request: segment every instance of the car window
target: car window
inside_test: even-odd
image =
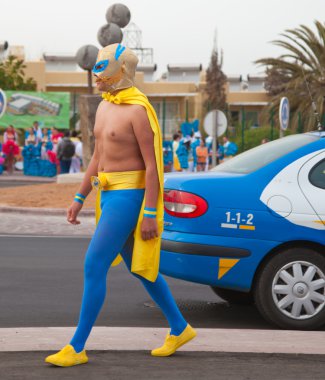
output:
[[[215,171],[228,172],[245,174],[253,172],[263,167],[281,157],[303,146],[313,142],[320,137],[317,136],[305,134],[298,134],[289,136],[273,141],[261,145],[247,151],[217,166],[210,170]]]
[[[313,185],[320,188],[325,189],[325,160],[322,160],[313,167],[310,172],[309,176],[309,180],[312,184]]]

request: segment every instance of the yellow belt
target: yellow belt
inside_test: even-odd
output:
[[[104,191],[111,190],[134,189],[145,189],[145,170],[140,170],[138,171],[114,172],[107,172],[109,173],[101,172],[98,173],[98,177],[92,176],[91,181],[93,188]]]
[[[113,190],[134,189],[145,189],[145,170],[141,170],[137,171],[115,172],[104,173],[106,172],[99,172],[97,177],[92,175],[91,181],[93,188],[97,190],[102,190],[97,192],[95,213],[96,217],[96,224],[98,223],[101,213],[100,201],[101,197],[101,191]],[[119,254],[112,264],[114,266],[118,265],[122,260],[121,256]]]

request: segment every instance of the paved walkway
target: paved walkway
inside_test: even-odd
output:
[[[325,332],[317,331],[256,330],[244,329],[209,329],[199,328],[197,337],[186,345],[182,347],[179,351],[222,352],[269,353],[298,354],[325,354]],[[94,327],[87,343],[87,350],[109,350],[125,351],[148,350],[161,345],[168,330],[163,328],[135,327]],[[58,350],[65,346],[75,331],[75,327],[45,327],[41,328],[0,328],[0,351],[37,351]]]
[[[55,177],[48,177],[28,176],[25,175],[21,172],[17,172],[17,171],[12,174],[13,175],[8,175],[6,171],[1,175],[0,176],[0,185],[2,181],[3,182],[21,182],[40,183],[47,183],[56,182],[57,178]]]
[[[90,236],[93,234],[95,227],[95,222],[94,217],[84,216],[80,216],[81,225],[72,225],[67,222],[64,214],[60,215],[50,215],[45,210],[43,214],[38,215],[17,213],[0,212],[0,235],[22,235],[45,236]]]

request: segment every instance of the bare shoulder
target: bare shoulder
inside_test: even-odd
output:
[[[104,102],[104,100],[100,102],[97,108],[96,113],[96,117],[98,117],[103,111],[104,108],[105,110],[105,106],[106,106]]]
[[[142,136],[143,137],[147,136],[150,140],[152,136],[152,129],[147,113],[146,109],[142,106],[138,105],[134,105],[134,107],[132,111],[132,123],[133,129],[135,133],[138,138]]]
[[[97,108],[97,111],[99,111],[103,108],[106,107],[107,103],[107,101],[103,100],[102,100],[99,104]]]
[[[134,104],[130,105],[130,107],[131,112],[135,115],[144,116],[148,115],[147,114],[146,109],[142,106],[137,104]]]
[[[136,122],[137,121],[142,123],[147,121],[148,119],[147,113],[145,108],[143,106],[139,105],[131,105],[130,109],[130,115],[132,116],[132,120]]]

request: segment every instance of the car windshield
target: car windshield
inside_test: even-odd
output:
[[[233,158],[215,167],[210,171],[222,172],[226,172],[246,174],[253,172],[263,167],[281,157],[303,146],[315,141],[316,136],[305,134],[298,134],[289,136],[270,142],[261,145],[244,152]]]

